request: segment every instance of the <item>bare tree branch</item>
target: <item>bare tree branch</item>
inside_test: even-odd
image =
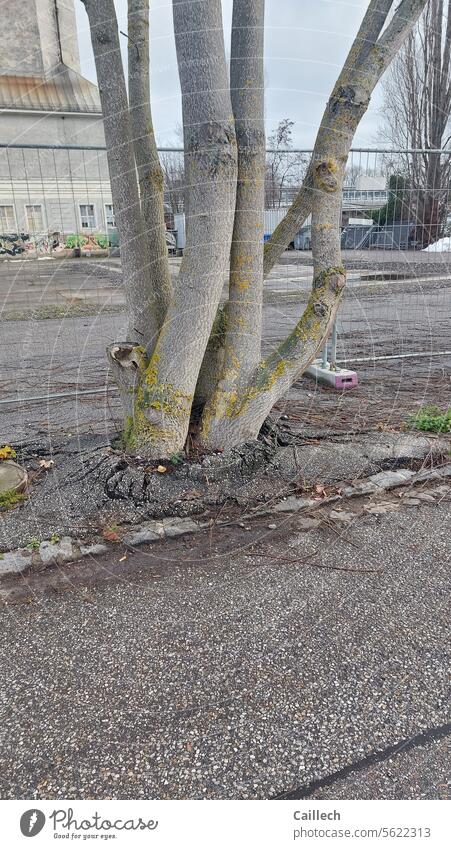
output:
[[[383,24],[382,15],[387,19],[388,13],[393,3],[371,0],[354,43],[349,53],[324,114],[321,129],[327,121],[334,120],[339,132],[344,131],[348,137],[350,147],[356,129],[369,103],[373,90],[417,20],[427,0],[403,0],[385,30],[380,35]],[[265,245],[264,272],[265,278],[290,242],[291,242],[311,211],[313,183],[313,170],[309,168],[301,188],[285,217],[279,224]],[[343,93],[349,93],[353,90],[360,104],[354,99],[354,107],[348,108],[351,101],[348,96],[342,97]],[[345,114],[347,119],[340,130],[340,121]],[[312,159],[317,155],[317,141]],[[331,112],[331,103],[334,107]]]
[[[415,155],[407,153],[399,156],[400,172],[408,177],[411,187],[415,186],[407,212],[410,220],[416,223],[416,238],[424,247],[443,236],[446,214],[448,189],[451,165],[449,156],[442,157],[434,151],[448,145],[447,134],[451,109],[451,101],[447,95],[451,81],[450,51],[451,15],[451,0],[428,0],[424,13],[414,31],[410,34],[390,70],[384,89],[384,135],[392,145],[420,149],[423,153]]]

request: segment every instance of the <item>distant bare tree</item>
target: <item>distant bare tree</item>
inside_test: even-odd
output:
[[[186,201],[185,167],[183,151],[184,140],[183,137],[183,128],[178,122],[173,133],[177,149],[160,152],[160,158],[164,176],[164,195],[165,209],[173,215],[185,212]]]
[[[410,217],[417,222],[417,239],[424,246],[436,241],[443,233],[447,209],[448,187],[451,176],[451,155],[441,155],[432,151],[449,148],[450,142],[451,82],[451,0],[428,0],[425,10],[391,67],[384,86],[384,123],[380,132],[380,137],[395,147],[422,150],[421,154],[400,153],[397,158],[396,169],[407,177],[411,188]]]
[[[185,206],[185,189],[184,164],[183,155],[177,151],[166,151],[161,153],[161,161],[164,177],[164,196],[165,204],[173,215],[184,212]]]
[[[344,187],[355,187],[358,177],[363,174],[363,169],[360,165],[356,165],[351,162],[351,163],[346,166],[344,181]]]
[[[294,122],[286,118],[281,120],[275,130],[268,138],[268,149],[266,157],[265,204],[267,209],[279,208],[286,205],[290,187],[294,191],[299,189],[304,177],[308,162],[306,156],[296,152],[285,152],[293,149],[292,132]],[[289,198],[290,203],[293,198]]]

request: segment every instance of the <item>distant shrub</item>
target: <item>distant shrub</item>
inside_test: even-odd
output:
[[[84,246],[88,241],[86,237],[82,235],[78,234],[69,234],[66,238],[65,247],[69,249],[80,248]]]
[[[417,413],[410,416],[407,423],[412,427],[418,430],[439,433],[451,433],[451,409],[442,412],[437,406],[430,405],[421,408]]]
[[[99,233],[94,235],[94,240],[100,248],[105,249],[109,247],[109,242],[108,237],[104,234]]]

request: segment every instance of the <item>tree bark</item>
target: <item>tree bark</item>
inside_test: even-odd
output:
[[[146,364],[136,400],[133,420],[126,429],[127,446],[145,456],[162,457],[183,449],[188,430],[194,392],[202,360],[216,314],[224,282],[228,272],[234,215],[237,171],[237,154],[222,27],[221,0],[200,0],[194,3],[187,0],[173,0],[175,38],[181,87],[187,171],[186,176],[190,191],[187,220],[187,242],[174,294],[154,352]]]
[[[368,107],[371,95],[384,70],[415,22],[426,0],[403,0],[387,28],[378,40],[383,24],[379,15],[374,15],[375,4],[371,4],[359,33],[364,32],[366,40],[371,39],[372,46],[354,44],[348,58],[349,64],[341,73],[330,98],[319,130],[307,178],[312,212],[312,243],[314,263],[314,277],[311,295],[306,310],[292,333],[267,360],[261,362],[244,391],[230,395],[219,416],[211,415],[209,404],[203,417],[201,436],[203,443],[210,448],[227,448],[256,436],[275,402],[280,398],[313,360],[329,331],[335,317],[345,285],[346,275],[341,261],[340,226],[343,181],[347,159],[356,128]],[[398,14],[411,16],[398,22]],[[372,29],[367,19],[371,12]]]
[[[235,0],[233,9],[230,70],[231,95],[238,149],[238,173],[235,214],[230,263],[230,279],[225,342],[225,368],[235,374],[234,383],[245,381],[259,361],[261,345],[263,274],[264,198],[265,167],[266,163],[264,113],[264,28],[265,0]]]
[[[121,244],[121,260],[128,318],[127,341],[151,350],[157,337],[158,323],[149,278],[150,254],[140,204],[136,175],[132,136],[130,128],[127,94],[120,51],[116,13],[113,0],[83,0],[88,14],[102,109],[113,204]]]
[[[263,276],[264,196],[265,185],[264,74],[263,60],[265,0],[235,0],[233,10],[230,75],[232,104],[235,123],[238,151],[238,176],[234,225],[230,261],[229,299],[224,317],[224,352],[219,381],[204,413],[208,419],[221,417],[230,400],[250,378],[260,359],[261,343]]]
[[[154,132],[151,109],[150,91],[149,22],[149,0],[128,0],[128,65],[129,101],[131,125],[138,176],[142,211],[150,255],[150,263],[147,269],[150,290],[153,298],[159,328],[163,324],[171,297],[171,283],[165,232],[163,194],[164,190],[163,173],[160,163]]]

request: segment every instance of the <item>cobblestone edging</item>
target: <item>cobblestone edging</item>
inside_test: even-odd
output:
[[[293,496],[289,496],[265,509],[253,511],[243,516],[242,519],[279,513],[298,512],[355,497],[372,495],[408,485],[414,485],[426,482],[443,481],[447,478],[451,478],[451,463],[439,468],[417,472],[404,468],[393,471],[383,471],[372,475],[361,482],[345,487],[340,495],[334,495],[321,501]],[[84,557],[102,555],[110,550],[110,546],[101,538],[86,543],[64,535],[59,541],[44,540],[34,551],[24,548],[12,550],[0,555],[0,576],[23,573],[28,571],[77,561]],[[194,533],[209,527],[210,523],[175,516],[158,521],[152,520],[136,526],[121,538],[122,545],[133,549],[141,545]],[[426,497],[416,499],[413,494],[409,500],[412,506],[420,504]],[[443,494],[451,490],[451,486],[443,485]],[[434,501],[432,496],[426,500]]]

